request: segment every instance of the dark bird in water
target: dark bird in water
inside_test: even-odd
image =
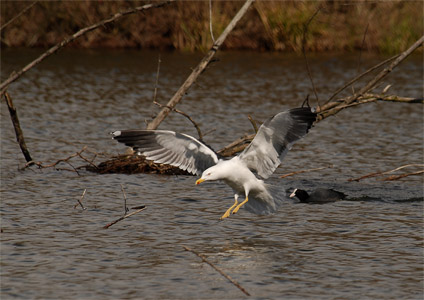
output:
[[[300,189],[296,189],[291,193],[290,197],[295,197],[299,199],[301,203],[326,203],[333,202],[345,199],[346,195],[344,193],[340,192],[330,189],[325,189],[319,188],[314,191],[310,194],[309,194],[304,190]]]

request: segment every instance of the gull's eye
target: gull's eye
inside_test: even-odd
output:
[[[208,174],[207,172],[207,176],[210,176],[211,175],[210,171]]]

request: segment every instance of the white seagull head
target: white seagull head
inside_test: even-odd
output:
[[[197,185],[205,181],[210,181],[221,180],[225,178],[226,176],[226,169],[221,168],[221,164],[218,163],[218,164],[211,167],[205,170],[202,174],[201,178],[200,178],[196,181],[196,185]]]

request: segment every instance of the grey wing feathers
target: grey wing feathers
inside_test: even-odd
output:
[[[211,149],[196,139],[188,135],[176,133],[177,132],[162,130],[126,130],[124,131],[116,131],[112,133],[114,139],[132,148],[138,153],[143,155],[148,159],[158,163],[162,163],[175,166],[194,174],[200,175],[206,169],[214,165],[218,162],[217,154]]]
[[[255,171],[263,178],[268,178],[275,170],[279,165],[285,155],[294,143],[305,135],[311,127],[316,118],[316,114],[309,108],[297,108],[279,113],[262,124],[251,144],[239,155],[240,159],[244,161],[249,169]]]

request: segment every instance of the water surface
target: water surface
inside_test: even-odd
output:
[[[423,299],[423,176],[410,176],[398,181],[383,181],[372,178],[355,183],[347,179],[414,163],[423,163],[423,111],[422,104],[376,103],[350,108],[316,125],[304,139],[295,145],[270,181],[288,191],[296,187],[310,190],[318,187],[333,188],[346,193],[350,200],[322,205],[307,205],[288,198],[278,213],[270,216],[256,216],[244,210],[221,223],[218,219],[232,203],[231,188],[221,183],[206,183],[195,187],[195,177],[187,176],[130,175],[116,174],[100,175],[83,171],[79,173],[51,168],[19,170],[25,163],[16,142],[7,109],[2,101],[1,123],[1,299],[25,298],[50,299],[192,299],[243,298],[242,292],[182,246],[187,246],[202,254],[243,286],[256,299]],[[10,86],[9,91],[17,108],[28,147],[35,160],[50,163],[79,151],[85,146],[94,151],[110,154],[122,153],[126,149],[109,138],[112,130],[142,128],[158,110],[152,103],[157,67],[158,53],[133,51],[87,51],[65,50],[51,57]],[[207,132],[205,141],[219,149],[243,134],[253,132],[247,114],[262,121],[279,111],[300,105],[308,93],[315,102],[303,59],[292,54],[222,53],[190,90],[178,108],[187,113]],[[358,55],[311,55],[309,61],[321,101],[358,72]],[[199,54],[162,53],[157,101],[166,103],[203,56]],[[422,97],[423,66],[421,56],[412,56],[397,68],[377,90],[392,83],[391,93],[411,97]],[[3,50],[2,55],[2,81],[13,70],[18,70],[40,53],[33,50]],[[171,114],[160,127],[196,135],[196,131],[188,120],[177,114]],[[128,206],[146,205],[147,209],[105,230],[103,226],[125,213],[121,185],[125,188]],[[280,179],[278,175],[328,165],[332,168]],[[360,71],[375,64],[386,57],[363,56]],[[87,210],[73,209],[83,190],[87,189],[83,202]],[[80,160],[74,160],[73,167],[85,164]],[[59,164],[63,168],[73,169],[68,164]]]

